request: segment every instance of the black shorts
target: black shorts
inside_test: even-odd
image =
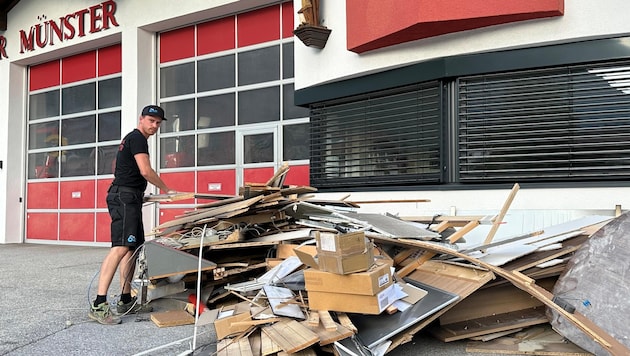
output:
[[[142,214],[142,209],[144,192],[143,191],[127,187],[113,185],[109,188],[106,200],[111,220],[111,237],[112,247],[117,246],[127,246],[132,250],[134,250],[145,242]]]

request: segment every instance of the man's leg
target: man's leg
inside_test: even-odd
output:
[[[129,252],[129,248],[125,246],[113,246],[103,261],[101,267],[99,275],[99,280],[97,292],[97,297],[88,314],[90,318],[99,322],[99,323],[109,325],[118,324],[122,321],[111,314],[109,305],[107,302],[107,294],[116,270],[123,259]]]
[[[131,253],[128,246],[115,246],[110,249],[108,254],[105,258],[101,266],[99,278],[98,291],[98,295],[107,295],[110,286],[116,271],[117,267],[123,268],[125,257]],[[122,274],[120,278],[123,278]]]
[[[119,268],[121,289],[121,293],[125,294],[131,292],[131,282],[133,278],[133,274],[135,270],[136,258],[137,256],[134,255],[134,252],[129,249],[126,254],[125,254],[120,262]]]

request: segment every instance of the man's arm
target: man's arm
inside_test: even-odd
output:
[[[149,159],[149,155],[145,153],[140,153],[133,155],[136,161],[140,171],[141,175],[150,183],[167,193],[175,193],[175,191],[170,189],[163,181],[151,166]]]

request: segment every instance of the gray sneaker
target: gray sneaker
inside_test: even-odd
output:
[[[92,305],[88,315],[89,318],[98,322],[104,325],[113,325],[120,324],[121,320],[113,315],[107,302],[104,302],[95,307]]]
[[[130,313],[145,313],[153,311],[153,307],[149,305],[142,305],[137,301],[137,297],[133,297],[130,302],[126,303],[119,301],[117,305],[117,313],[120,315],[124,315]]]

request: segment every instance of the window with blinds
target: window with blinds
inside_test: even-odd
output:
[[[630,61],[565,67],[523,72],[458,78],[458,121],[459,177],[461,182],[521,182],[617,180],[630,178]]]
[[[441,142],[442,128],[440,104],[441,100],[439,82],[433,82],[392,90],[369,94],[340,101],[323,102],[311,107],[311,184],[317,187],[326,188],[405,185],[423,183],[437,183],[441,181]]]

